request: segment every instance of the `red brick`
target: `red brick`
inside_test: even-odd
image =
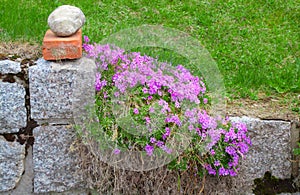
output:
[[[80,28],[74,35],[67,37],[60,37],[56,36],[49,28],[46,33],[43,40],[43,56],[45,60],[55,60],[70,59],[74,59],[81,58],[82,54],[82,32]]]

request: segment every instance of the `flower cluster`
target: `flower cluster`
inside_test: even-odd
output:
[[[192,121],[193,126],[189,129],[196,131],[199,136],[195,139],[199,141],[195,142],[197,143],[203,139],[210,138],[205,147],[205,151],[209,151],[206,155],[204,160],[200,160],[199,163],[207,170],[209,174],[225,176],[226,175],[235,176],[237,173],[239,161],[240,157],[244,157],[247,153],[250,145],[251,145],[251,141],[247,134],[247,128],[245,124],[241,123],[231,123],[227,117],[225,120],[212,118],[204,111],[198,110],[194,110],[194,112],[187,112],[191,116],[192,114],[191,121],[194,117],[199,121]],[[197,149],[192,152],[200,152],[202,151]]]
[[[170,168],[174,168],[187,169],[193,167],[199,172],[207,171],[208,174],[217,175],[228,175],[232,176],[236,175],[240,158],[245,156],[251,143],[250,139],[247,135],[247,129],[245,125],[241,123],[232,123],[227,119],[217,119],[208,115],[203,108],[208,102],[205,85],[202,79],[191,74],[189,70],[180,65],[174,67],[167,63],[161,63],[157,59],[135,52],[129,53],[115,46],[108,45],[88,44],[89,40],[86,36],[83,46],[87,56],[95,60],[97,67],[96,81],[95,82],[96,99],[99,121],[105,132],[116,144],[115,154],[122,152],[122,148],[138,150],[143,150],[149,156],[153,155],[155,150],[163,151],[167,155],[173,152],[168,141],[184,126],[192,138],[189,147],[182,156],[170,163]],[[142,125],[146,126],[147,133],[140,136],[133,136],[120,127],[116,127],[116,120],[111,111],[112,107],[111,103],[114,98],[124,99],[125,96],[128,101],[125,106],[129,111],[136,125]]]

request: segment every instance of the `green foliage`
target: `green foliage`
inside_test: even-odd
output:
[[[185,32],[198,39],[209,51],[218,64],[221,72],[224,77],[226,86],[231,96],[240,97],[249,97],[256,100],[258,91],[277,93],[300,93],[300,64],[299,41],[300,10],[299,1],[289,0],[279,0],[257,1],[248,0],[242,1],[237,0],[195,1],[173,1],[167,0],[155,1],[96,1],[88,0],[84,1],[66,0],[30,0],[26,1],[20,0],[0,0],[0,41],[13,41],[20,40],[41,42],[47,27],[47,17],[57,7],[64,4],[74,5],[81,8],[86,16],[86,23],[83,28],[84,33],[97,42],[111,34],[127,28],[134,27],[144,24],[154,24],[174,28]],[[154,57],[161,52],[153,53]],[[148,55],[152,54],[147,50]]]
[[[294,148],[293,150],[293,154],[296,155],[300,155],[300,146],[300,142],[298,142],[298,146],[299,148]]]

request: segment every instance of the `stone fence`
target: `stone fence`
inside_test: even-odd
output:
[[[91,59],[83,58],[71,61],[51,62],[40,59],[28,68],[21,68],[20,63],[7,60],[0,61],[0,194],[89,194],[90,192],[83,176],[76,174],[77,170],[76,159],[81,158],[78,154],[70,152],[71,145],[76,139],[76,135],[72,126],[74,122],[72,109],[75,75],[78,67],[88,63],[94,63]],[[292,121],[267,120],[245,117],[232,117],[231,120],[242,121],[247,124],[253,145],[250,149],[249,154],[242,162],[238,177],[231,178],[231,184],[230,188],[224,183],[225,179],[214,179],[214,188],[206,189],[207,194],[252,194],[254,187],[254,179],[263,177],[266,172],[270,172],[275,177],[281,179],[288,179],[298,177],[298,163],[296,157],[292,155],[292,149],[296,147],[299,139],[299,125]],[[153,186],[155,192],[157,186]]]

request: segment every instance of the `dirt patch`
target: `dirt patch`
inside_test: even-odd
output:
[[[31,43],[13,42],[0,42],[0,60],[9,59],[11,59],[17,61],[21,61],[25,59],[28,59],[35,60],[41,57],[42,57],[42,50],[40,45],[35,43]]]
[[[263,178],[253,180],[256,186],[256,187],[253,192],[255,193],[253,194],[262,194],[275,195],[281,193],[287,193],[285,192],[291,193],[298,192],[299,189],[297,188],[292,180],[293,179],[279,179],[272,176],[270,172],[266,172]]]
[[[268,96],[261,94],[258,100],[244,99],[236,99],[227,101],[226,111],[229,116],[246,116],[263,119],[278,120],[295,121],[299,122],[300,118],[300,111],[298,110],[300,107],[300,94],[279,94]]]

